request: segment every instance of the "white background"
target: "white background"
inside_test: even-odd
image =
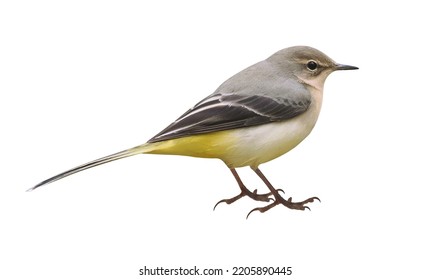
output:
[[[0,279],[159,279],[139,276],[139,268],[162,266],[166,268],[190,267],[230,269],[235,266],[292,266],[294,275],[258,277],[264,279],[429,279],[429,174],[429,74],[428,9],[417,1],[384,4],[338,1],[214,1],[210,4],[198,1],[85,1],[2,1],[0,8],[0,109],[1,132],[0,169]],[[229,171],[220,161],[170,156],[141,155],[115,162],[80,173],[29,193],[24,191],[42,180],[81,163],[143,143],[170,123],[191,106],[215,90],[218,85],[233,74],[285,47],[307,44],[321,50],[338,62],[359,66],[360,70],[333,73],[326,82],[323,108],[316,128],[304,142],[288,154],[260,167],[272,183],[297,200],[317,195],[323,202],[311,204],[312,211],[293,211],[279,206],[264,214],[254,213],[246,220],[247,211],[263,204],[245,198],[232,205],[219,205],[215,212],[211,209],[217,201],[238,194],[238,188]],[[267,190],[254,173],[242,168],[239,173],[250,189]],[[228,279],[236,277],[201,277],[195,279]]]

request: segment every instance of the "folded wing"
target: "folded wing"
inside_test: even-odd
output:
[[[247,127],[291,119],[301,114],[307,110],[311,102],[310,94],[298,94],[290,95],[286,94],[284,98],[279,95],[255,95],[235,93],[234,94],[224,93],[215,93],[197,104],[166,128],[149,140],[148,142],[157,142],[182,137],[231,129],[242,128]]]

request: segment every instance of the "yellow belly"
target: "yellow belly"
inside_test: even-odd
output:
[[[162,154],[181,155],[206,158],[218,158],[225,162],[230,168],[234,168],[248,166],[255,168],[262,163],[267,162],[284,154],[292,149],[308,136],[317,121],[321,106],[322,96],[315,95],[311,106],[306,112],[294,118],[284,121],[270,123],[251,127],[228,130],[179,138],[153,143],[148,143],[138,148],[140,153]]]
[[[185,137],[160,142],[152,143],[145,147],[143,153],[160,154],[181,155],[206,158],[218,158],[225,162],[226,165],[232,168],[247,166],[256,167],[260,164],[271,160],[280,156],[289,151],[299,144],[310,132],[313,126],[307,126],[295,121],[286,121],[282,122],[272,123],[259,126],[229,130]]]
[[[217,132],[196,135],[178,138],[149,144],[147,149],[145,149],[144,153],[157,154],[181,155],[206,158],[217,158],[224,159],[230,148],[237,145],[237,139],[232,135],[231,131],[221,131]]]

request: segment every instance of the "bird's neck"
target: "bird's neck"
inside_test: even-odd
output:
[[[306,87],[311,94],[312,101],[309,110],[316,114],[316,118],[317,118],[321,109],[323,97],[323,85],[319,86],[320,85],[313,85],[305,84]]]
[[[321,79],[307,79],[300,77],[296,76],[299,81],[306,86],[309,91],[315,90],[320,92],[323,93],[324,81],[321,81]]]

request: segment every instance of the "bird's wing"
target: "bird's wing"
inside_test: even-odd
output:
[[[215,93],[209,96],[197,104],[166,128],[149,140],[148,142],[156,142],[198,134],[208,133],[217,131],[247,127],[294,118],[307,110],[311,102],[310,94],[305,92],[300,94],[288,95],[284,97],[268,95],[253,95],[236,93],[232,94],[220,93]]]

